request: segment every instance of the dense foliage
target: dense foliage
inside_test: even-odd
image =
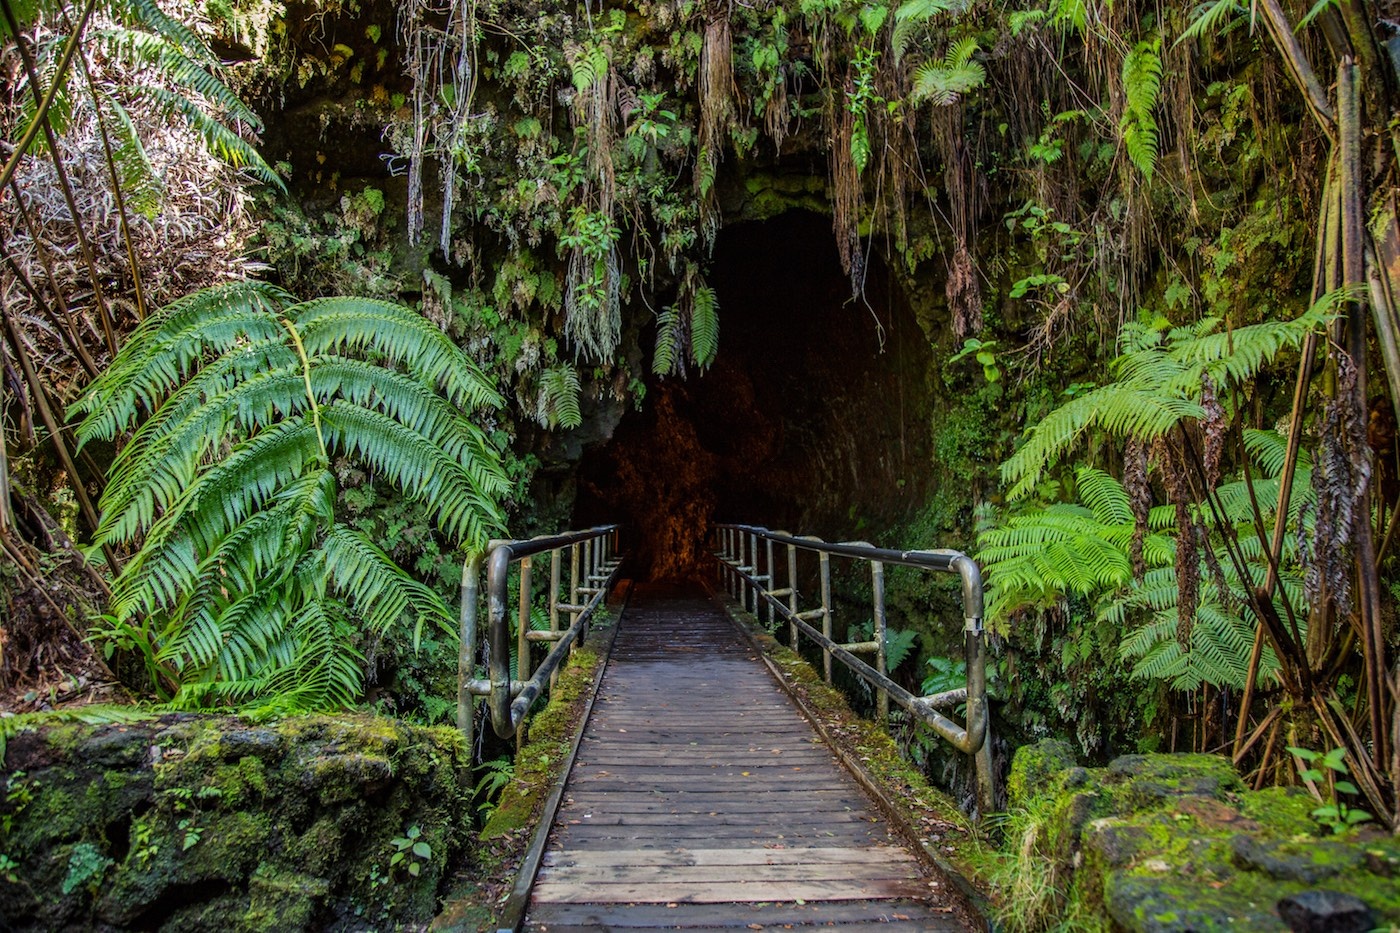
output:
[[[258,208],[266,218],[254,241],[272,275],[301,295],[357,293],[413,303],[480,371],[478,404],[497,393],[510,405],[466,433],[481,472],[470,514],[493,521],[491,501],[511,497],[523,521],[568,511],[526,494],[542,450],[574,428],[606,436],[652,380],[696,375],[715,365],[727,330],[710,258],[723,224],[815,208],[829,214],[842,271],[859,297],[873,268],[888,268],[935,349],[928,433],[943,481],[905,528],[889,535],[972,545],[975,530],[993,589],[1004,714],[1027,735],[1072,734],[1095,757],[1135,747],[1229,749],[1255,782],[1297,780],[1289,747],[1345,748],[1359,798],[1379,820],[1394,819],[1398,770],[1393,572],[1395,386],[1400,385],[1392,274],[1398,256],[1392,112],[1397,81],[1380,4],[791,0],[643,0],[577,8],[526,0],[413,1],[397,6],[329,1],[267,12],[262,4],[210,6],[208,31],[246,62],[236,82],[269,118],[268,149],[295,195],[265,190]],[[427,460],[420,446],[396,453],[352,437],[346,406],[378,406],[383,417],[407,410],[389,396],[421,375],[408,348],[355,343],[396,377],[350,379],[347,343],[295,344],[315,332],[315,301],[268,313],[231,343],[181,358],[154,404],[192,375],[230,366],[220,393],[270,394],[220,425],[231,451],[288,436],[272,482],[240,488],[236,516],[198,514],[185,562],[153,560],[184,513],[173,507],[186,483],[220,481],[193,421],[184,442],[153,407],[137,403],[136,349],[106,369],[138,317],[105,324],[94,288],[87,330],[105,335],[100,359],[82,360],[83,339],[64,340],[74,282],[45,268],[38,249],[7,281],[28,282],[23,317],[7,310],[7,355],[25,376],[26,398],[14,407],[41,414],[12,445],[54,498],[64,476],[115,571],[130,549],[105,631],[145,651],[153,684],[182,702],[272,690],[303,606],[331,613],[320,630],[353,644],[347,623],[365,597],[335,573],[344,545],[370,534],[437,588],[466,515],[414,479]],[[237,596],[185,603],[236,522],[267,522],[282,550],[252,541],[232,575],[279,608],[230,650],[214,635]],[[58,397],[71,398],[105,369],[90,409],[136,391],[89,433],[123,442],[99,529],[96,507],[82,502],[100,471],[73,458]],[[257,166],[209,114],[249,124],[248,115],[185,62],[201,62],[211,79],[225,73],[157,29],[186,58],[143,52],[148,67],[165,72],[205,116],[189,118],[223,155]],[[928,610],[940,597],[893,584],[892,603],[919,607],[905,626],[923,630],[914,682],[956,669]],[[438,599],[396,574],[383,553],[355,551],[427,619],[443,619]],[[346,701],[356,695],[358,663],[315,701]],[[16,103],[6,123],[8,140],[36,125]],[[31,29],[11,30],[51,58],[63,50]],[[263,373],[238,341],[269,341]],[[57,134],[88,127],[89,150],[101,121],[50,123]],[[47,366],[33,366],[31,346],[51,343]],[[153,40],[122,39],[114,48],[153,50]],[[373,629],[398,624],[398,611],[369,619]],[[144,190],[120,171],[111,190]],[[92,91],[90,114],[117,114]],[[289,534],[298,501],[307,533]]]

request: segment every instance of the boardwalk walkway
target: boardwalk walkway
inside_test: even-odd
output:
[[[871,926],[940,931],[966,930],[937,899],[947,882],[926,877],[922,865],[897,841],[858,784],[845,772],[728,620],[703,593],[639,586],[624,617],[534,889],[524,928],[534,931],[693,928],[798,928],[809,925],[854,930]]]

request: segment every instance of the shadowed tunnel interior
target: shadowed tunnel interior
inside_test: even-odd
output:
[[[683,577],[709,571],[702,540],[709,523],[738,521],[831,537],[849,537],[898,519],[928,486],[927,413],[920,407],[929,354],[928,341],[882,266],[872,261],[863,302],[851,301],[850,283],[841,270],[828,217],[792,211],[772,220],[729,225],[718,235],[710,277],[720,305],[720,350],[711,370],[685,378],[650,378],[643,411],[627,413],[609,441],[586,452],[579,467],[574,526],[620,520],[631,574],[644,579]]]

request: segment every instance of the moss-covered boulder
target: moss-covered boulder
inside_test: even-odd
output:
[[[1062,899],[1058,907],[1046,909],[1093,916],[1107,928],[1148,933],[1206,933],[1219,930],[1289,931],[1286,917],[1322,930],[1338,923],[1359,923],[1369,916],[1376,926],[1400,923],[1400,841],[1367,828],[1335,837],[1310,817],[1316,801],[1299,788],[1246,789],[1227,759],[1210,755],[1136,755],[1120,757],[1101,769],[1078,768],[1063,743],[1045,742],[1018,751],[1009,783],[1011,811],[1035,815],[1037,848],[1042,870],[1058,880],[1059,889],[1046,895]],[[1295,919],[1315,909],[1317,920]]]
[[[465,752],[458,733],[365,716],[313,716],[259,725],[228,718],[170,714],[144,723],[98,726],[56,725],[14,737],[6,747],[0,816],[0,914],[7,930],[56,929],[274,931],[424,926],[434,917],[444,876],[461,863],[470,834]]]

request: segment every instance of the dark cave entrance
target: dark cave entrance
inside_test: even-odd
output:
[[[641,579],[676,578],[710,572],[703,539],[711,522],[743,522],[836,538],[869,535],[907,515],[930,482],[925,381],[929,354],[928,340],[883,264],[872,260],[862,301],[852,301],[849,281],[842,273],[828,217],[795,211],[770,220],[726,225],[717,238],[710,278],[720,302],[720,349],[714,366],[703,375],[649,380],[643,410],[627,413],[608,442],[585,453],[579,466],[574,526],[621,521],[630,574]]]

